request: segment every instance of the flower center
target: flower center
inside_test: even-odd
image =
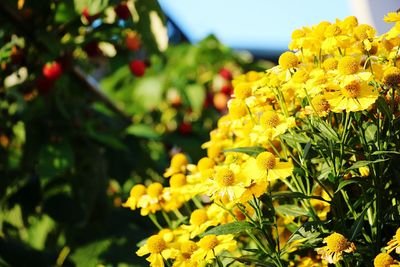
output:
[[[347,247],[347,239],[342,235],[338,233],[333,233],[325,239],[327,246],[329,250],[336,253],[345,250]]]
[[[323,68],[327,71],[331,70],[335,70],[337,68],[338,64],[338,60],[334,58],[330,58],[326,59],[323,63]]]
[[[352,81],[344,86],[342,92],[345,97],[350,98],[355,98],[359,96],[360,96],[361,91],[361,87],[359,82],[357,81]]]
[[[193,226],[194,225],[198,226],[204,223],[208,220],[208,216],[205,210],[201,209],[196,209],[198,210],[193,211],[190,218],[190,222]]]
[[[328,112],[330,110],[330,106],[329,102],[325,99],[325,97],[321,95],[318,95],[314,97],[311,102],[313,106],[317,112],[318,113],[324,112]]]
[[[344,75],[348,75],[353,74],[357,72],[359,68],[359,62],[354,58],[350,56],[346,56],[342,58],[341,58],[338,64],[338,69],[340,73]]]
[[[204,237],[199,241],[199,245],[202,249],[207,250],[211,250],[215,248],[218,244],[218,240],[216,236],[217,235],[208,235]]]
[[[235,177],[233,171],[225,167],[226,168],[222,168],[217,171],[216,178],[217,182],[222,186],[228,186],[233,185],[235,181]]]
[[[392,66],[385,70],[383,77],[383,82],[387,85],[392,87],[400,84],[400,69],[396,67]]]
[[[148,248],[150,253],[160,253],[165,249],[167,248],[166,243],[162,237],[158,235],[153,235],[155,236],[151,236],[147,241]]]
[[[395,262],[394,261],[394,260],[389,254],[385,253],[381,253],[377,255],[374,260],[374,267],[388,267]]]
[[[272,153],[268,152],[263,152],[259,154],[258,155],[256,158],[256,162],[259,168],[263,169],[268,170],[275,168],[276,164],[276,160],[274,155]]]
[[[147,192],[150,197],[156,197],[160,196],[163,190],[163,185],[157,182],[156,182],[151,184],[150,184],[148,188],[147,187]]]
[[[292,52],[286,51],[288,52],[285,52],[280,56],[278,61],[280,66],[284,69],[288,69],[296,67],[298,65],[299,61],[296,55]]]
[[[240,99],[244,99],[252,95],[252,90],[250,84],[246,83],[241,83],[243,84],[238,84],[234,89],[234,93],[236,98]]]
[[[183,242],[181,245],[181,251],[182,255],[185,259],[189,259],[193,253],[193,252],[197,250],[198,247],[197,246],[195,242],[188,240],[190,241]]]
[[[260,119],[260,124],[267,128],[272,128],[278,126],[280,122],[280,119],[277,113],[273,111],[268,111],[264,112]]]

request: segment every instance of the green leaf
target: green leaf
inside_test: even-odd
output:
[[[88,8],[89,12],[89,15],[93,15],[98,13],[105,9],[107,6],[109,1],[107,0],[74,0],[74,3],[75,9],[77,13],[81,13],[84,8]]]
[[[218,235],[233,234],[239,233],[244,231],[253,229],[254,227],[252,224],[246,221],[241,221],[237,222],[234,222],[221,225],[213,228],[200,235],[201,237],[204,236],[212,234]]]
[[[73,260],[77,267],[92,266],[97,266],[102,263],[102,261],[99,256],[108,250],[112,243],[112,241],[108,239],[103,239],[105,240],[99,240],[95,242],[87,244],[75,250],[75,252],[71,255],[71,259]]]
[[[352,165],[352,166],[347,169],[347,171],[360,168],[361,167],[368,166],[368,165],[377,163],[382,162],[389,160],[389,158],[385,158],[387,159],[380,159],[373,161],[358,161]]]
[[[357,235],[361,229],[364,218],[367,211],[372,202],[369,202],[365,207],[363,211],[357,219],[353,224],[351,228],[350,229],[350,239],[348,240],[354,240],[354,239]]]
[[[191,106],[194,112],[201,112],[205,98],[206,94],[205,91],[206,89],[202,86],[198,84],[194,84],[186,87],[185,91]]]
[[[309,151],[311,147],[311,142],[307,142],[304,148],[303,154],[303,158],[306,159],[308,155]]]
[[[297,134],[287,133],[285,134],[283,134],[280,136],[290,147],[295,148],[296,148],[298,143],[306,143],[310,142],[310,138],[305,135],[301,134]]]
[[[377,126],[374,124],[372,124],[368,126],[365,130],[365,137],[367,142],[375,142],[376,140],[375,136],[377,131]]]
[[[227,149],[224,150],[224,152],[236,152],[243,153],[247,154],[251,156],[256,156],[261,153],[267,150],[264,149],[266,148],[261,147],[257,147],[256,146],[252,147],[242,147]]]
[[[44,179],[47,178],[52,178],[64,174],[67,170],[73,166],[74,162],[73,152],[71,146],[66,142],[55,144],[48,144],[42,147],[39,153],[39,159],[37,167],[38,174]]]
[[[355,179],[351,179],[349,180],[344,180],[339,183],[338,187],[335,192],[336,193],[338,192],[346,186],[351,184],[358,183],[356,184],[360,184],[363,182],[360,180]]]
[[[376,105],[377,103],[378,108],[381,112],[385,114],[385,117],[390,118],[392,117],[391,110],[388,105],[385,99],[381,96],[380,95],[376,101]]]
[[[304,199],[316,199],[330,203],[330,202],[319,196],[308,196],[304,194],[299,192],[281,191],[282,192],[278,192],[272,193],[271,198],[274,199],[278,199],[282,198],[293,199],[299,198]]]
[[[132,135],[139,137],[151,139],[158,139],[160,138],[160,134],[156,132],[153,128],[147,125],[143,124],[136,124],[138,125],[133,125],[129,126],[126,130],[126,133]]]
[[[385,154],[385,155],[387,154],[400,155],[400,152],[396,151],[376,151],[371,154],[372,155],[378,155]]]
[[[35,217],[31,217],[31,225],[28,229],[28,234],[29,236],[28,241],[29,243],[33,248],[41,250],[45,248],[45,243],[49,234],[55,227],[55,223],[49,216],[45,215],[44,215],[39,218]]]
[[[63,1],[58,3],[56,7],[55,15],[55,19],[54,17],[56,23],[65,23],[69,21],[75,16],[77,16],[78,13],[74,10],[74,4],[72,0],[65,0]]]
[[[315,128],[319,130],[325,138],[334,141],[339,141],[339,137],[337,133],[329,124],[324,121],[320,120],[317,120],[313,122]]]
[[[311,222],[306,222],[299,227],[289,238],[287,242],[287,244],[289,244],[294,241],[304,239],[308,241],[306,242],[302,242],[305,243],[311,244],[317,241],[319,240],[317,239],[320,234],[318,227],[321,226],[321,222],[315,221]]]
[[[284,204],[285,205],[280,205],[276,207],[275,208],[276,211],[284,216],[296,216],[294,217],[303,216],[309,216],[309,212],[306,210],[296,205]]]

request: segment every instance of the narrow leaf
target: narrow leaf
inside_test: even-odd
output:
[[[238,222],[234,222],[226,224],[221,225],[213,228],[207,231],[200,236],[204,236],[209,235],[211,234],[220,235],[230,234],[234,234],[248,230],[250,230],[254,228],[254,226],[250,223],[246,221],[240,221]]]
[[[251,156],[256,156],[262,152],[266,151],[263,147],[259,147],[253,146],[255,147],[242,147],[227,149],[224,150],[224,152],[238,152],[247,154]]]

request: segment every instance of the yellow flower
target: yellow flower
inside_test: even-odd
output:
[[[159,210],[161,210],[161,202],[164,188],[163,188],[162,184],[161,184],[157,182],[150,185],[149,185],[147,189],[145,194],[139,199],[136,206],[141,208],[141,215],[144,216],[148,215],[150,213],[154,213]]]
[[[138,185],[133,186],[131,190],[130,191],[130,195],[128,199],[125,203],[122,204],[123,207],[128,207],[132,210],[135,210],[137,207],[138,202],[141,197],[146,194],[146,188],[145,186],[141,184],[136,184]]]
[[[174,267],[194,267],[198,266],[197,262],[192,260],[191,259],[192,254],[198,249],[198,247],[196,243],[190,240],[186,240],[188,241],[183,241],[180,245],[180,252],[176,258],[173,264]]]
[[[161,235],[153,235],[147,239],[147,241],[145,245],[139,248],[139,250],[135,253],[139,256],[143,256],[147,254],[151,254],[146,260],[150,262],[150,266],[155,267],[164,267],[164,260],[174,258],[179,252],[175,249],[168,247],[167,243]]]
[[[400,13],[396,12],[390,12],[384,17],[384,21],[389,23],[392,22],[396,22],[400,21]]]
[[[375,257],[374,262],[374,267],[391,267],[400,266],[388,253],[380,253]]]
[[[399,86],[400,84],[400,69],[396,67],[392,66],[386,69],[383,74],[383,83],[388,86],[391,87]]]
[[[297,67],[299,61],[297,57],[293,52],[288,51],[283,53],[282,53],[278,60],[279,64],[282,68],[283,69],[289,69]]]
[[[339,60],[338,65],[337,67],[340,74],[344,75],[348,75],[357,73],[359,69],[360,65],[359,61],[355,58],[351,56],[345,56]]]
[[[331,109],[329,102],[324,95],[317,95],[312,98],[311,103],[312,107],[314,110],[318,115],[319,116],[323,117],[327,116]]]
[[[388,242],[387,247],[385,248],[388,252],[389,253],[394,250],[398,254],[400,254],[400,228],[398,228],[392,240]]]
[[[256,181],[267,181],[271,182],[277,179],[283,179],[291,175],[293,171],[294,165],[290,162],[280,162],[279,158],[276,158],[275,155],[270,152],[263,152],[258,154],[256,158],[249,158],[247,162],[247,166],[245,168],[245,173],[250,177]]]
[[[356,249],[354,243],[350,242],[342,235],[338,233],[334,233],[324,239],[324,243],[326,243],[326,246],[319,248],[316,249],[317,253],[321,255],[322,259],[328,261],[328,263],[335,264],[341,260],[343,252],[350,253],[354,252]]]
[[[168,167],[165,173],[164,172],[164,177],[169,177],[176,173],[184,173],[186,169],[186,165],[188,164],[188,160],[185,154],[181,153],[178,153],[174,155],[171,160],[171,164],[169,168]]]
[[[192,259],[196,261],[202,261],[204,260],[208,262],[215,258],[215,257],[219,255],[226,250],[231,252],[235,250],[237,246],[236,242],[233,238],[233,235],[209,235],[205,236],[197,242],[198,248],[192,255]]]
[[[326,95],[330,105],[333,112],[341,112],[344,110],[351,112],[365,110],[371,106],[375,102],[379,95],[378,91],[368,84],[368,82],[354,75],[344,76],[340,85],[340,91],[333,92]]]
[[[335,58],[329,58],[325,60],[322,65],[325,70],[326,71],[333,70],[337,69],[338,64],[338,60]]]
[[[208,208],[204,208],[200,209],[197,209],[193,211],[190,217],[190,225],[182,225],[182,229],[184,229],[189,232],[190,232],[190,238],[193,238],[198,235],[204,232],[208,227],[217,225],[219,223],[214,218],[208,215]]]
[[[245,188],[250,184],[251,180],[246,177],[243,173],[240,173],[240,166],[231,165],[234,167],[232,169],[226,166],[222,166],[216,169],[213,179],[209,179],[205,186],[208,195],[209,195],[214,199],[218,200],[226,196],[228,197],[229,201],[237,201],[246,189]]]
[[[295,265],[291,265],[289,266],[304,267],[328,267],[328,265],[326,262],[322,262],[320,258],[305,256],[306,257],[302,257],[294,262],[292,263]]]

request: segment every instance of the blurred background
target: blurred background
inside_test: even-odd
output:
[[[142,266],[147,263],[135,256],[136,244],[155,230],[148,221],[137,213],[121,207],[133,185],[157,180],[167,186],[162,174],[173,154],[183,151],[195,162],[207,154],[200,147],[208,138],[218,119],[224,114],[233,89],[231,82],[234,77],[248,71],[263,71],[273,66],[280,53],[286,50],[292,31],[303,26],[310,26],[324,20],[332,21],[356,14],[360,22],[372,24],[381,32],[386,30],[381,18],[389,11],[397,10],[399,1],[318,1],[310,0],[295,4],[291,1],[249,1],[137,0],[120,1],[116,0],[1,0],[0,5],[0,266]]]

